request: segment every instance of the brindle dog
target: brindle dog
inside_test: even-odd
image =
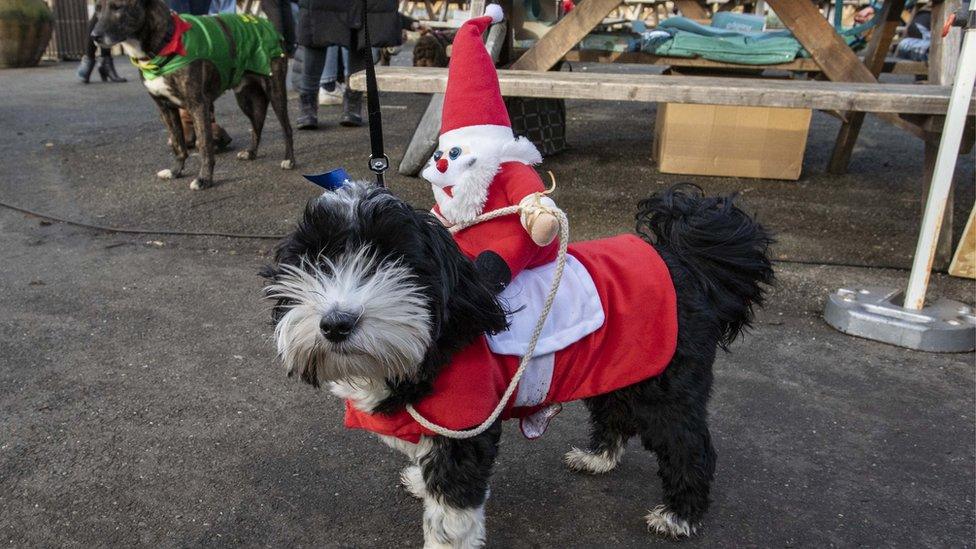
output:
[[[211,105],[222,93],[220,76],[215,65],[208,60],[197,60],[183,68],[151,80],[142,80],[160,110],[161,117],[168,129],[175,160],[174,168],[162,170],[156,174],[161,180],[181,177],[188,154],[178,108],[186,109],[192,117],[201,159],[199,175],[190,185],[191,189],[204,189],[213,183],[214,149],[211,120]],[[152,59],[172,35],[170,10],[162,0],[100,0],[98,21],[91,34],[96,43],[105,47],[120,43],[126,54],[135,59]],[[271,60],[271,76],[248,72],[234,91],[238,105],[250,121],[252,127],[250,145],[236,156],[242,160],[252,160],[256,157],[269,101],[282,127],[285,139],[285,159],[281,163],[282,169],[291,169],[295,166],[292,131],[288,117],[286,91],[287,57],[278,57]]]

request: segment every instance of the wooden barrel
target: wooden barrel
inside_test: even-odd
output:
[[[0,0],[0,67],[27,67],[37,65],[51,37],[52,31],[52,14],[44,0]]]

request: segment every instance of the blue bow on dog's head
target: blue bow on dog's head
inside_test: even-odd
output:
[[[334,191],[345,185],[351,178],[349,174],[342,168],[338,168],[321,174],[309,175],[302,175],[309,181],[329,191]]]

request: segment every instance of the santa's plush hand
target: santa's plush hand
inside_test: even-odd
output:
[[[536,194],[526,196],[520,201],[519,205],[521,209],[520,217],[521,223],[535,244],[541,247],[549,245],[557,236],[559,229],[559,221],[554,212],[560,211],[553,200],[547,196]]]
[[[485,281],[493,291],[500,292],[510,283],[512,276],[511,271],[503,258],[496,253],[490,250],[486,250],[478,255],[475,261],[475,267],[483,281]]]

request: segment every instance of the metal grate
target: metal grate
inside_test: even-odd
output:
[[[52,38],[44,55],[44,59],[61,60],[78,60],[84,55],[87,42],[89,14],[86,0],[46,0],[53,13],[53,33]]]
[[[543,156],[549,156],[567,149],[565,103],[563,99],[508,97],[505,101],[515,134],[526,137],[535,144]]]

